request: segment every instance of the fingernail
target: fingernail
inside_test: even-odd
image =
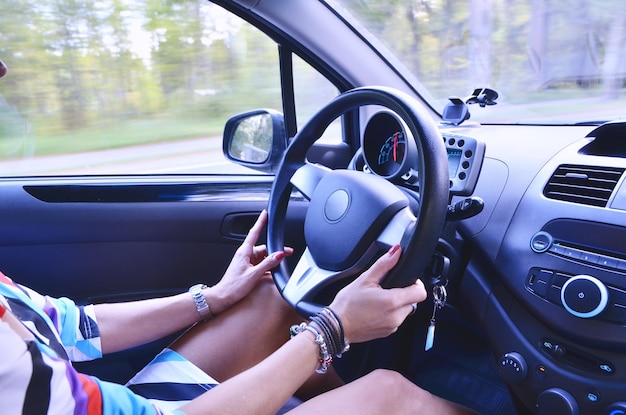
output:
[[[283,251],[281,251],[274,254],[275,259],[279,261],[283,259],[285,256],[285,252]]]
[[[390,256],[392,256],[400,249],[400,245],[398,243],[390,248],[388,252]]]

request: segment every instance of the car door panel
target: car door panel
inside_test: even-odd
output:
[[[185,179],[166,180],[150,179],[50,179],[35,181],[12,180],[1,183],[0,216],[0,269],[16,280],[51,295],[66,295],[81,301],[112,301],[181,291],[195,282],[215,283],[221,276],[234,252],[267,202],[271,184],[271,177],[251,182],[249,177],[224,179],[216,177],[195,180]],[[299,247],[302,243],[300,230],[304,215],[304,206],[298,207],[296,202],[290,212],[290,235],[287,240]]]

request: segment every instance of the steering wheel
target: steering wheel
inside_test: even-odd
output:
[[[323,305],[316,302],[315,297],[325,286],[344,280],[346,284],[363,271],[392,246],[400,244],[403,252],[398,264],[381,282],[382,287],[406,286],[415,282],[427,266],[435,249],[444,224],[449,194],[449,177],[446,152],[443,140],[433,120],[416,99],[400,91],[384,87],[363,87],[348,91],[338,96],[317,112],[292,140],[276,175],[271,192],[268,207],[269,218],[267,240],[268,254],[283,250],[287,208],[294,187],[310,201],[305,218],[304,233],[306,249],[291,273],[284,260],[273,272],[274,281],[285,300],[294,307],[299,314],[306,318],[318,312]],[[306,155],[308,150],[334,120],[346,112],[366,105],[378,105],[395,112],[405,123],[415,140],[418,155],[416,197],[412,197],[398,186],[382,177],[366,172],[342,169],[334,170],[307,162]]]

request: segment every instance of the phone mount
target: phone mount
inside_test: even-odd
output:
[[[470,118],[470,114],[468,105],[477,104],[481,107],[489,106],[497,104],[496,100],[499,95],[496,91],[488,88],[480,88],[474,90],[471,95],[464,99],[457,97],[449,97],[449,103],[444,108],[442,116],[444,125],[445,124],[459,125]]]

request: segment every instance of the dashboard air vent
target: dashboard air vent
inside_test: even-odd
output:
[[[608,201],[619,180],[624,172],[624,168],[572,165],[561,165],[555,171],[544,189],[544,194],[547,198],[576,203],[595,206],[606,207]]]

